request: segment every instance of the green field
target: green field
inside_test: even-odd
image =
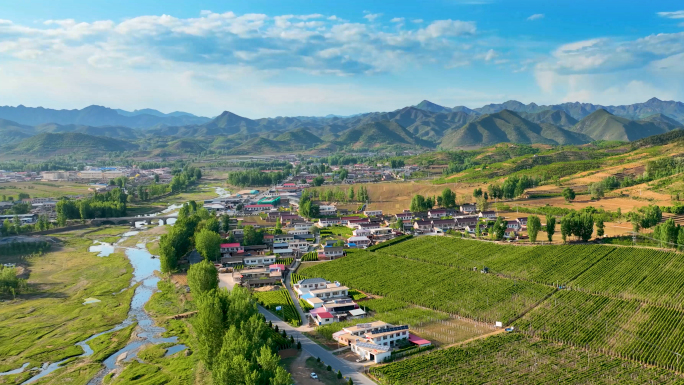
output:
[[[301,325],[302,321],[296,308],[287,290],[283,289],[278,291],[258,292],[253,292],[254,298],[267,309],[269,310],[285,321],[297,326]],[[280,311],[275,309],[279,306],[283,307]]]
[[[524,281],[511,280],[492,275],[407,259],[377,252],[358,252],[332,262],[302,267],[298,273],[310,277],[322,277],[332,281],[339,281],[345,285],[365,292],[424,307],[466,317],[490,322],[501,321],[507,323],[531,308],[553,291],[551,287]]]
[[[684,378],[672,372],[663,369],[646,367],[634,362],[567,346],[530,338],[517,333],[494,336],[459,347],[449,348],[371,369],[371,373],[384,385],[445,384],[632,384],[684,384]]]
[[[64,244],[41,256],[25,257],[0,257],[0,263],[12,262],[27,269],[30,291],[12,300],[6,300],[0,307],[0,371],[15,369],[28,361],[31,367],[39,367],[45,362],[53,362],[82,354],[82,349],[74,344],[118,324],[126,318],[133,290],[130,286],[132,268],[123,254],[118,252],[106,257],[98,257],[86,250],[93,242],[83,237],[81,232],[59,234]],[[94,358],[79,359],[80,365],[70,365],[49,377],[78,382],[83,380],[82,376],[98,371],[101,366]],[[0,384],[20,382],[31,376],[27,371],[19,375],[0,377]],[[84,306],[84,300],[91,297],[102,301]]]

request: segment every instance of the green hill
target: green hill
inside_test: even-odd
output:
[[[323,142],[320,138],[316,136],[306,129],[302,128],[299,128],[294,130],[283,133],[275,137],[275,141],[284,142],[295,145],[303,145],[309,147],[315,147]]]
[[[44,153],[57,152],[82,151],[84,150],[108,152],[133,150],[138,149],[136,145],[125,141],[111,138],[89,135],[78,133],[43,133],[24,140],[14,147],[13,152],[18,153]]]
[[[50,123],[36,126],[37,132],[64,133],[73,132],[96,136],[105,136],[120,139],[137,139],[140,135],[140,131],[128,127],[120,126],[106,126],[98,127],[72,124],[64,125]]]
[[[0,145],[4,145],[19,142],[35,134],[35,129],[30,126],[20,124],[10,120],[0,119]]]
[[[623,141],[631,141],[650,136],[665,133],[677,127],[661,119],[656,122],[646,120],[636,121],[621,117],[616,116],[602,109],[600,109],[585,117],[569,130],[587,135],[596,140]]]
[[[337,139],[333,142],[341,146],[350,146],[354,148],[368,148],[386,145],[403,145],[429,147],[430,143],[418,138],[396,122],[384,121],[380,121],[359,126],[346,131]]]
[[[566,112],[562,110],[546,110],[540,112],[534,113],[530,113],[520,112],[519,115],[524,118],[534,123],[547,123],[555,125],[563,128],[567,128],[575,125],[578,121]]]
[[[493,114],[485,115],[469,123],[458,129],[449,130],[445,135],[440,144],[441,148],[450,148],[468,146],[483,146],[506,142],[529,144],[541,143],[546,144],[580,144],[588,142],[585,137],[546,123],[542,125],[528,121],[513,111],[505,110]]]
[[[452,109],[439,105],[438,105],[427,100],[423,100],[423,101],[416,105],[415,108],[431,112],[444,113],[452,111],[450,110]]]

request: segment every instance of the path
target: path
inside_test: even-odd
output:
[[[363,364],[355,363],[343,360],[335,356],[329,351],[318,345],[292,326],[282,321],[270,312],[259,306],[259,312],[264,315],[267,321],[271,321],[273,324],[277,325],[280,330],[285,330],[289,336],[293,336],[296,340],[300,342],[304,351],[314,357],[317,357],[327,364],[332,366],[333,370],[340,370],[343,376],[352,378],[354,384],[369,385],[376,385],[373,381],[361,373],[360,370],[363,370]]]
[[[463,345],[471,342],[477,340],[481,339],[500,334],[505,332],[505,329],[502,328],[490,333],[483,334],[472,338],[449,345],[439,349],[439,350]]]

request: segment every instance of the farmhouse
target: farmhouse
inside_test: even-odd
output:
[[[364,248],[369,246],[371,242],[369,238],[366,236],[353,236],[347,239],[347,243],[351,246],[353,244],[358,248]]]
[[[453,229],[456,228],[456,224],[455,220],[450,219],[446,219],[444,220],[434,220],[431,222],[433,228],[439,228],[443,230]]]
[[[332,205],[320,205],[319,208],[319,214],[322,216],[332,216],[337,214],[337,210],[336,206]]]
[[[318,251],[318,256],[319,260],[333,260],[344,256],[344,249],[341,247],[324,247],[323,249]]]
[[[497,216],[495,211],[484,211],[479,213],[479,217],[484,219],[487,220],[495,220]]]
[[[270,204],[253,204],[249,205],[245,205],[244,207],[244,211],[249,212],[260,212],[269,211],[274,209],[274,206]]]
[[[469,204],[467,203],[460,206],[460,211],[466,213],[472,213],[476,212],[477,208],[475,204]]]
[[[416,221],[413,226],[415,230],[426,231],[430,231],[432,227],[432,222],[430,221]]]
[[[397,219],[406,220],[411,220],[413,217],[413,213],[409,212],[405,212],[401,213],[395,214],[395,218]]]
[[[382,210],[367,210],[362,213],[368,217],[373,217],[380,216],[383,214]]]

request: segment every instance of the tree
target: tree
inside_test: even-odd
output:
[[[620,223],[622,219],[622,212],[620,207],[618,207],[616,212],[617,214],[618,219],[618,223]]]
[[[562,196],[564,197],[567,202],[573,201],[575,199],[576,195],[573,189],[569,188],[565,188],[562,192]]]
[[[481,196],[477,198],[476,203],[477,209],[480,211],[487,211],[488,207],[488,201],[483,197]]]
[[[418,194],[412,198],[410,209],[413,212],[418,212],[427,210],[425,199],[422,195]]]
[[[275,226],[274,229],[274,234],[282,234],[282,228],[281,219],[279,216],[276,220]]]
[[[339,369],[337,373],[337,378],[339,379],[343,379],[341,378],[343,377],[341,372]]]
[[[323,176],[318,176],[314,178],[312,182],[314,186],[318,187],[319,186],[323,185],[323,184],[325,180]]]
[[[528,218],[528,225],[527,223],[528,230],[528,234],[531,242],[536,242],[538,233],[541,229],[541,222],[538,216],[534,215]]]
[[[205,259],[198,263],[191,265],[187,274],[187,281],[193,295],[199,295],[218,288],[219,279],[218,278],[218,270],[209,260]]]
[[[224,337],[225,302],[221,298],[220,291],[214,290],[196,296],[197,314],[194,320],[193,326],[196,332],[196,342],[195,346],[200,358],[210,371],[213,367],[214,361],[222,348]]]
[[[171,243],[163,242],[160,240],[159,244],[160,248],[160,266],[162,273],[170,273],[176,270],[177,266],[176,252],[175,249]]]
[[[252,226],[245,226],[244,230],[243,245],[245,246],[258,245],[263,243],[264,232],[263,229],[256,229]]]
[[[567,242],[567,236],[572,234],[572,228],[573,224],[572,223],[573,221],[571,215],[567,215],[562,218],[561,223],[561,234],[563,242]]]
[[[442,206],[448,208],[454,208],[456,205],[456,195],[451,189],[447,188],[446,188],[442,191],[441,195],[442,199]]]
[[[494,235],[494,239],[497,240],[503,240],[507,226],[506,222],[500,217],[499,216],[494,224],[494,225],[492,233]]]
[[[592,199],[597,200],[603,198],[605,194],[604,190],[604,186],[602,182],[597,182],[589,185],[589,191]]]
[[[554,236],[555,230],[556,219],[555,217],[551,215],[547,215],[546,218],[546,227],[547,237],[549,242],[552,242],[553,234]]]
[[[604,233],[604,229],[605,227],[603,218],[598,218],[596,221],[596,231],[597,237],[603,237]]]
[[[483,196],[483,190],[480,188],[475,188],[473,192],[473,197],[477,199],[478,198]]]
[[[230,218],[228,214],[222,214],[220,218],[220,227],[222,231],[222,232],[227,233],[230,229]]]
[[[211,261],[218,261],[220,254],[220,249],[221,239],[220,235],[215,232],[209,230],[205,228],[200,231],[195,237],[195,246],[197,250],[202,256],[205,259]]]
[[[220,226],[219,222],[217,218],[213,216],[210,217],[210,218],[205,221],[205,228],[209,230],[210,231],[217,233],[220,231]]]
[[[158,174],[154,174],[154,181],[155,183],[159,183],[160,179],[159,175]]]
[[[348,171],[346,169],[342,168],[339,172],[339,179],[342,181],[346,180],[348,176]]]
[[[353,385],[354,383],[351,377],[348,379],[347,385]]]
[[[349,201],[354,201],[355,196],[355,192],[353,186],[350,186],[347,193],[347,198],[348,196]]]
[[[403,220],[400,218],[398,218],[392,223],[391,228],[392,228],[396,230],[403,230]]]

